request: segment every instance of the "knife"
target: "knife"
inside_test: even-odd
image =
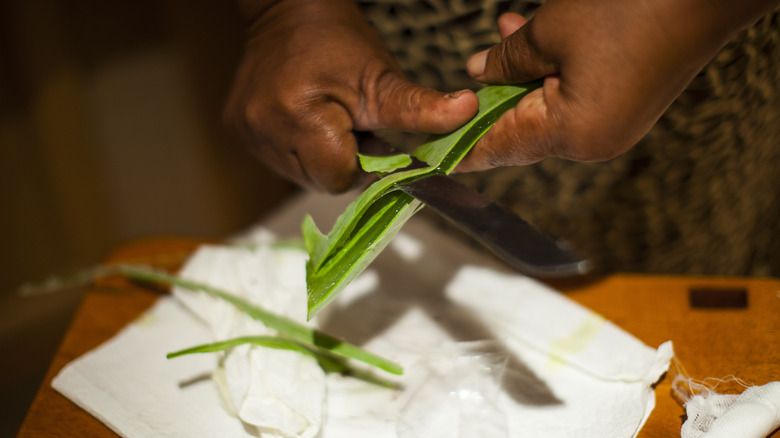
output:
[[[397,188],[419,200],[485,246],[510,266],[524,274],[536,277],[562,277],[586,274],[591,270],[591,264],[566,247],[565,245],[542,233],[516,214],[502,207],[486,196],[444,174],[432,174],[410,181],[405,181],[395,184]],[[417,167],[421,163],[414,163],[409,167]]]

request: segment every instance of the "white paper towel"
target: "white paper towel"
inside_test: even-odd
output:
[[[250,437],[239,421],[226,414],[210,376],[217,364],[216,356],[199,355],[179,361],[166,359],[166,354],[186,346],[194,345],[210,338],[207,328],[190,313],[170,297],[161,298],[149,311],[110,340],[64,367],[52,383],[53,387],[122,436],[131,437]]]
[[[672,354],[670,343],[654,350],[555,291],[522,276],[507,274],[502,266],[413,218],[368,270],[317,317],[321,328],[404,365],[403,391],[392,391],[338,375],[325,376],[325,400],[319,405],[320,387],[295,383],[299,373],[286,364],[308,360],[299,356],[275,358],[277,352],[254,348],[234,349],[221,367],[217,353],[165,360],[168,352],[240,333],[262,334],[266,328],[226,306],[200,294],[178,294],[180,301],[164,296],[149,312],[108,342],[66,366],[53,382],[55,388],[125,437],[276,437],[278,433],[264,433],[248,423],[275,419],[288,430],[322,422],[318,438],[380,438],[491,437],[633,437],[653,408],[655,398],[649,385],[663,373]],[[274,310],[299,319],[305,314],[302,254],[272,251],[262,246],[258,251],[236,248],[210,247],[188,262],[185,274],[242,294]],[[304,213],[311,213],[326,226],[351,200],[351,196],[335,197],[309,194],[290,204],[264,223],[280,236],[297,236]],[[309,395],[288,405],[307,412],[288,423],[277,400],[305,393]],[[262,378],[272,390],[278,372],[300,390],[291,392],[278,387],[269,394],[252,385]],[[274,234],[262,228],[249,233],[242,241],[268,243]],[[215,374],[226,394],[220,395],[210,373]],[[235,418],[242,405],[248,422]],[[280,366],[281,370],[269,371],[270,364]],[[207,324],[192,316],[199,313]]]
[[[229,401],[241,420],[229,414],[210,379],[192,379],[218,370],[218,355],[199,355],[166,361],[165,352],[236,335],[267,333],[267,329],[226,305],[200,293],[177,292],[177,297],[208,323],[209,330],[170,297],[163,298],[148,314],[94,351],[68,365],[53,382],[54,387],[126,437],[292,436],[332,438],[373,437],[571,437],[633,437],[655,405],[651,386],[665,371],[673,352],[668,342],[655,351],[590,311],[545,286],[527,278],[477,266],[458,266],[436,274],[443,266],[425,254],[426,263],[408,262],[391,252],[337,299],[320,321],[324,329],[365,344],[365,348],[401,363],[405,368],[404,391],[393,391],[337,375],[324,376],[314,361],[291,352],[245,347],[232,350],[222,363]],[[303,254],[261,246],[256,249],[204,246],[183,270],[183,275],[234,291],[280,313],[303,319],[304,312]]]

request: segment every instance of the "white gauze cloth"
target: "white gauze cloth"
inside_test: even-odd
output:
[[[780,382],[776,381],[760,386],[751,386],[740,394],[720,394],[713,392],[706,392],[692,396],[685,404],[687,418],[681,429],[681,438],[764,438],[780,426]]]

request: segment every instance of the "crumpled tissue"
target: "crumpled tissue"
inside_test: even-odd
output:
[[[780,426],[780,381],[774,381],[760,386],[750,386],[740,394],[720,394],[713,391],[706,390],[689,398],[685,403],[687,418],[682,427],[681,438],[764,438]]]
[[[500,271],[464,246],[424,228],[421,233],[401,234],[387,251],[314,321],[325,331],[343,337],[404,366],[406,373],[397,379],[404,389],[391,390],[339,375],[325,375],[314,360],[295,353],[246,346],[223,354],[204,354],[166,360],[165,353],[201,343],[242,335],[268,333],[267,329],[226,304],[203,294],[175,289],[175,298],[164,297],[145,315],[108,342],[65,367],[52,383],[55,388],[125,437],[318,437],[322,438],[507,437],[631,437],[637,434],[655,405],[653,385],[667,369],[673,353],[669,341],[654,350],[587,309],[542,284],[522,276]],[[301,251],[271,247],[262,241],[254,247],[203,246],[182,270],[182,276],[221,287],[289,317],[305,320],[305,254]]]
[[[234,414],[251,429],[272,436],[313,438],[321,428],[326,385],[324,372],[314,358],[291,351],[243,345],[227,351],[219,362],[217,383],[229,412]],[[272,249],[267,243],[251,247],[236,248],[212,246],[203,246],[194,254],[180,273],[182,277],[217,286],[249,301],[259,303],[278,314],[303,322],[306,316],[305,271],[306,253],[296,249]],[[201,293],[174,287],[174,296],[209,325],[214,340],[222,340],[243,336],[276,334],[261,323],[250,318],[226,301]]]

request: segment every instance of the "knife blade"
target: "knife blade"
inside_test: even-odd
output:
[[[434,174],[417,179],[396,184],[397,188],[421,201],[436,212],[447,219],[490,250],[510,266],[524,274],[536,277],[561,277],[585,274],[590,271],[591,264],[552,238],[544,234],[516,214],[502,207],[486,196],[446,175]]]

